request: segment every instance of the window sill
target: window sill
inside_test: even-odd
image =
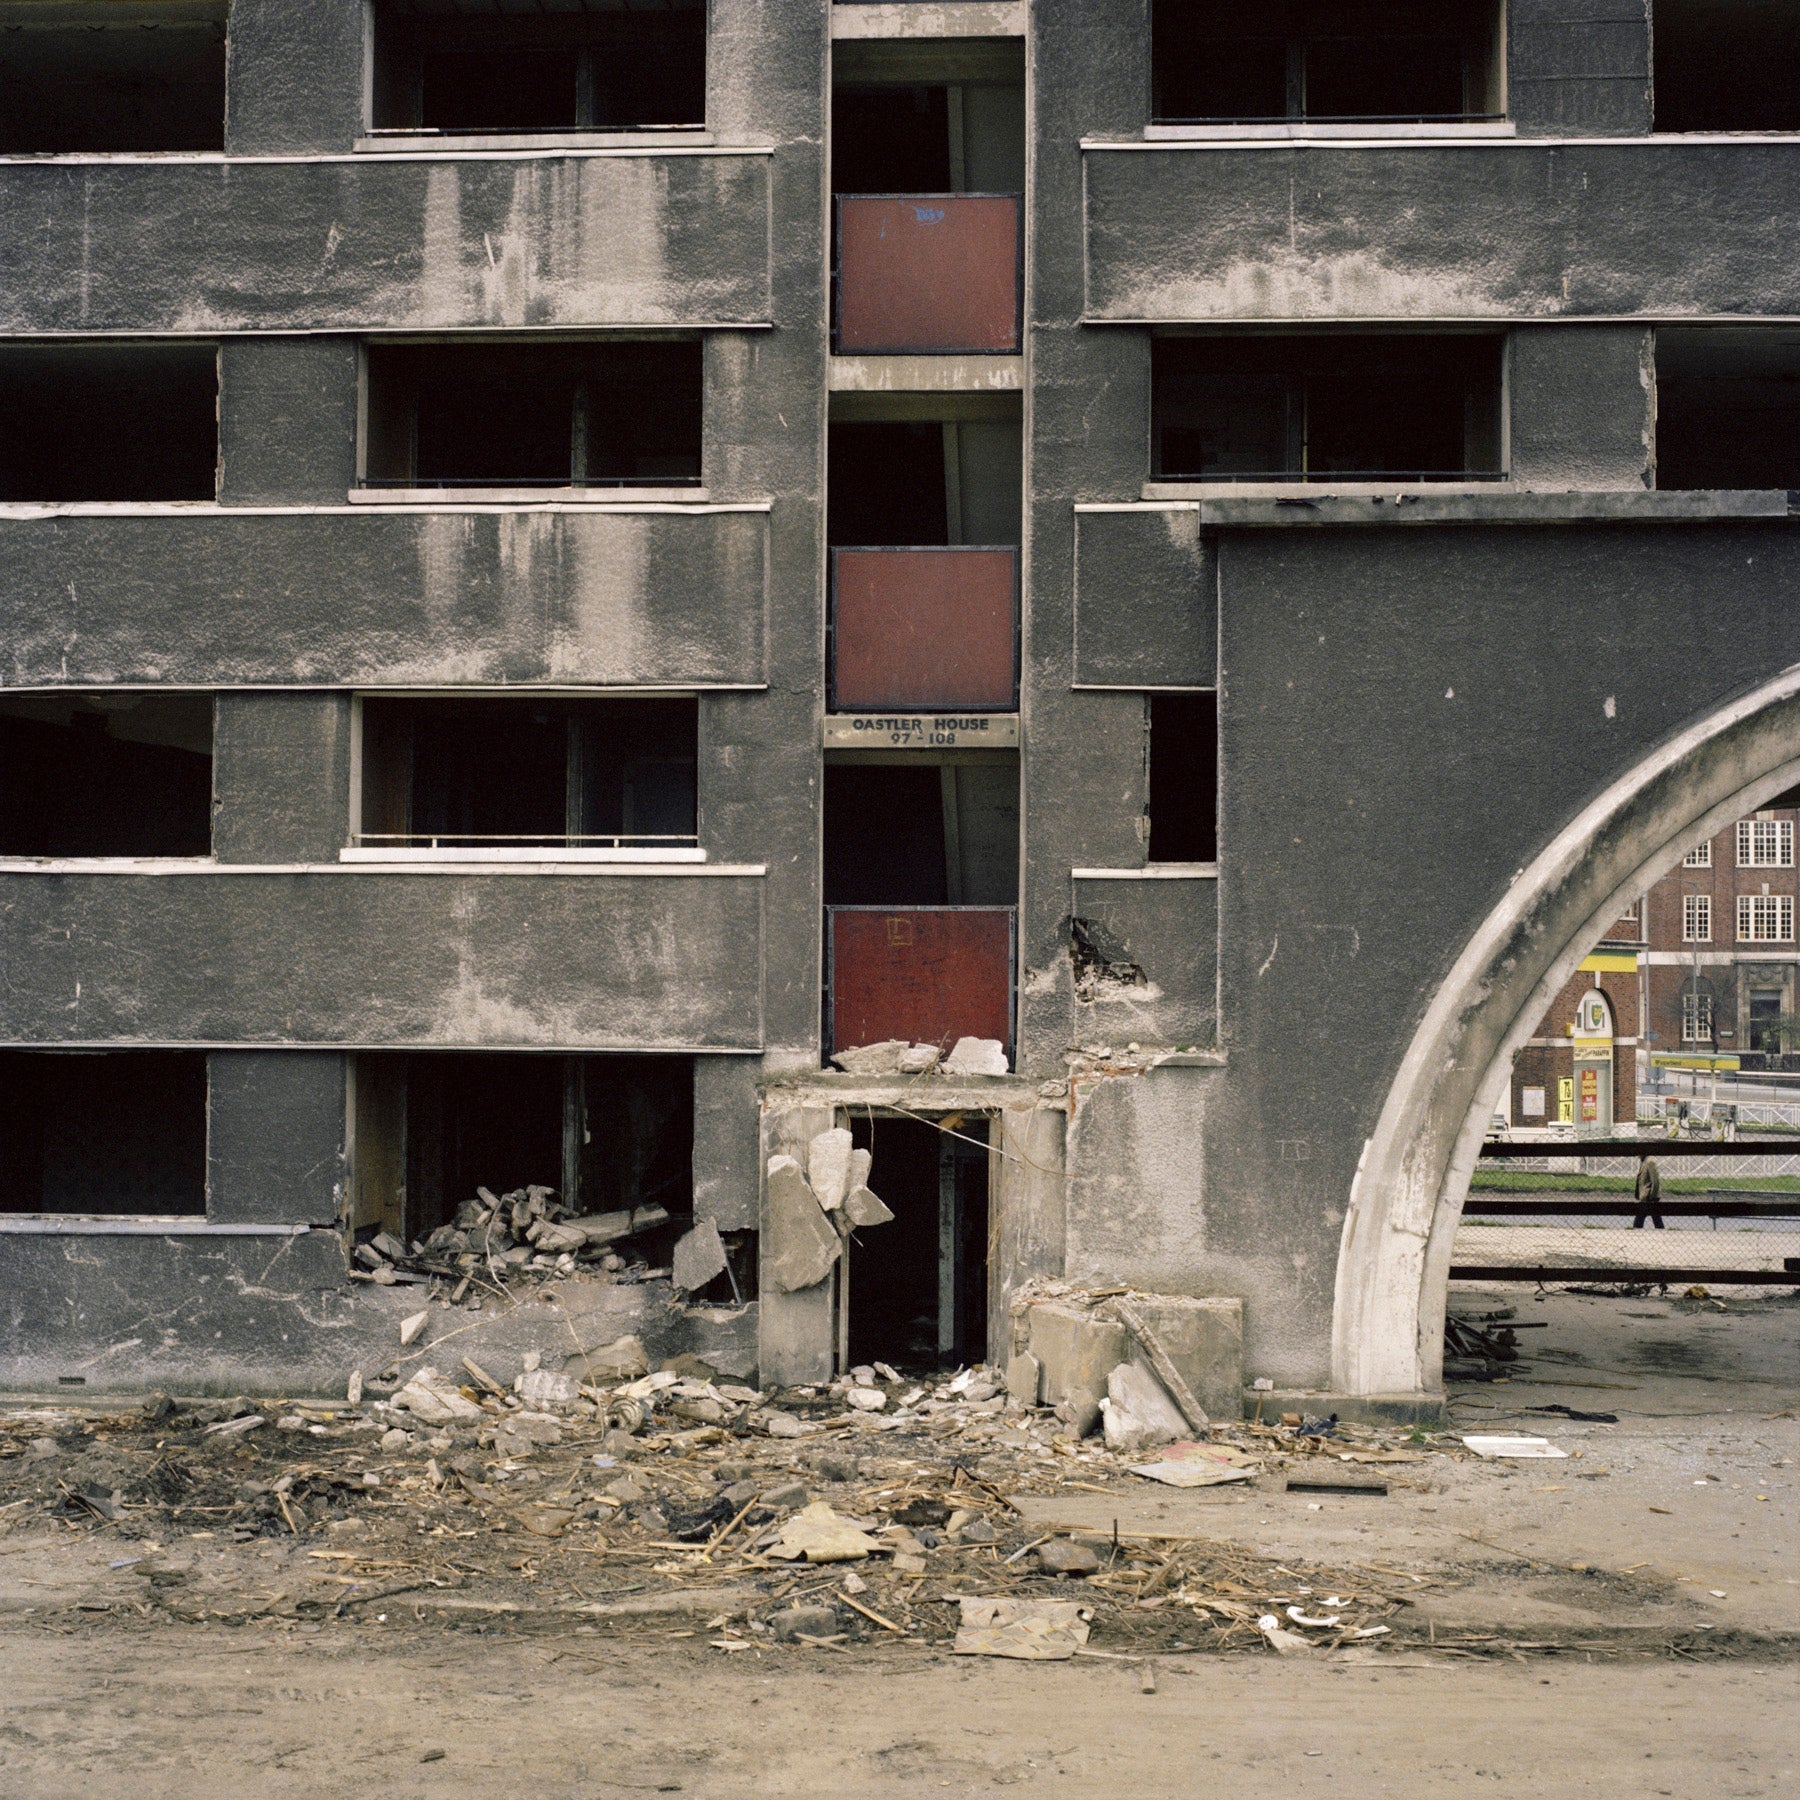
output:
[[[706,863],[707,852],[695,847],[627,848],[593,846],[486,846],[464,847],[396,846],[356,846],[339,849],[339,862],[366,866],[572,864],[619,865],[690,865]]]
[[[1509,477],[1452,478],[1426,481],[1397,477],[1388,481],[1231,481],[1151,480],[1142,484],[1142,500],[1276,499],[1303,502],[1325,499],[1384,498],[1403,494],[1425,496],[1487,496],[1514,491]]]
[[[1070,875],[1073,880],[1099,881],[1103,880],[1126,881],[1161,880],[1217,880],[1220,876],[1218,862],[1173,863],[1148,863],[1139,868],[1073,868]]]
[[[350,489],[346,497],[351,505],[372,507],[429,506],[452,509],[470,505],[501,505],[520,508],[539,506],[622,509],[654,505],[708,504],[710,492],[702,487],[687,486],[599,487],[493,487],[445,488],[370,487]]]
[[[0,873],[155,873],[203,871],[221,866],[212,854],[200,856],[0,856]]]
[[[596,131],[569,130],[534,132],[460,133],[414,130],[375,131],[358,136],[353,149],[359,154],[438,152],[448,154],[487,151],[531,152],[569,150],[608,151],[681,150],[713,148],[717,139],[703,126],[673,127],[665,131]]]
[[[1278,123],[1150,124],[1144,130],[1145,143],[1248,144],[1290,144],[1296,142],[1351,143],[1425,141],[1431,142],[1506,139],[1517,137],[1516,125],[1510,121],[1371,121],[1312,122],[1299,120]]]

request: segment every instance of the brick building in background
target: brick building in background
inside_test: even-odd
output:
[[[1510,1121],[1516,1127],[1574,1126],[1581,1131],[1607,1136],[1614,1125],[1629,1125],[1636,1119],[1643,911],[1641,904],[1614,924],[1557,997],[1534,1036],[1515,1056],[1511,1085]]]

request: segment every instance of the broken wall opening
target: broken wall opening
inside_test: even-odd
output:
[[[697,703],[693,698],[574,700],[503,698],[448,699],[365,697],[361,703],[362,787],[357,845],[374,848],[532,847],[625,848],[651,856],[693,849],[697,844]]]
[[[1212,863],[1217,861],[1219,782],[1217,691],[1150,694],[1147,712],[1148,856],[1154,863]]]
[[[220,151],[224,148],[226,7],[221,0],[129,0],[125,5],[86,0],[79,7],[17,2],[0,6],[0,155]]]
[[[827,444],[827,537],[831,547],[987,545],[1019,546],[1022,536],[1022,413],[1016,395],[834,395]]]
[[[668,1214],[667,1230],[632,1238],[629,1251],[667,1264],[666,1251],[692,1214],[693,1058],[681,1056],[450,1051],[365,1053],[354,1062],[354,1225],[361,1238],[385,1229],[409,1244],[447,1225],[482,1186],[498,1197],[533,1185],[549,1188],[579,1216],[658,1207]]]
[[[374,13],[373,127],[378,131],[510,134],[553,131],[642,131],[690,129],[704,125],[707,40],[706,0],[662,0],[655,6],[619,6],[584,0],[536,13],[433,4],[428,0],[378,0]]]
[[[171,694],[29,695],[0,700],[0,857],[205,857],[211,848],[213,704],[210,695]]]
[[[67,1052],[0,1050],[0,1211],[16,1214],[176,1217],[206,1214],[207,1057],[196,1051]]]
[[[1800,12],[1787,0],[1656,0],[1653,9],[1653,113],[1656,132],[1788,132],[1800,130]]]
[[[1760,327],[1659,329],[1656,335],[1656,486],[1666,489],[1800,489],[1800,329]]]
[[[871,1182],[895,1217],[879,1227],[850,1235],[841,1303],[846,1309],[849,1365],[881,1360],[902,1368],[921,1369],[985,1361],[987,1355],[990,1236],[988,1119],[960,1116],[953,1125],[877,1112],[847,1118],[855,1146],[873,1153]]]
[[[704,349],[698,340],[635,339],[602,343],[369,345],[366,350],[367,423],[364,450],[364,483],[369,486],[657,486],[698,484],[701,476]]]
[[[1379,479],[1442,480],[1500,479],[1502,471],[1503,340],[1495,334],[1353,333],[1169,333],[1152,340],[1154,472],[1164,479],[1239,482]]]
[[[146,344],[14,345],[0,350],[0,502],[106,502],[211,501],[215,498],[217,454],[217,354],[212,344]]]
[[[1416,122],[1500,119],[1504,114],[1504,18],[1501,0],[1478,0],[1447,7],[1439,0],[1278,0],[1249,11],[1235,0],[1155,0],[1152,15],[1152,111],[1155,122],[1173,124],[1274,123],[1294,120]]]

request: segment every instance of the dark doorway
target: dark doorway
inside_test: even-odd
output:
[[[873,1154],[871,1184],[895,1215],[891,1222],[853,1235],[847,1259],[848,1346],[851,1364],[880,1360],[914,1369],[980,1362],[986,1358],[989,1214],[987,1122],[964,1119],[951,1132],[925,1120],[884,1116],[851,1119],[853,1140]]]

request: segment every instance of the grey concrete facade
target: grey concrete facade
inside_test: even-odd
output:
[[[349,1281],[343,1228],[356,1149],[346,1073],[360,1050],[646,1051],[694,1057],[693,1212],[754,1232],[765,1160],[862,1111],[992,1119],[990,1342],[1022,1281],[1055,1275],[1244,1300],[1246,1374],[1339,1396],[1430,1395],[1446,1256],[1490,1071],[1605,923],[1605,906],[1726,812],[1792,784],[1800,739],[1783,673],[1800,662],[1800,551],[1785,490],[1670,493],[1656,489],[1656,331],[1667,324],[1795,324],[1800,139],[1653,136],[1648,0],[1599,22],[1573,0],[1511,0],[1507,129],[1260,141],[1150,136],[1148,0],[1034,0],[1030,6],[711,0],[706,127],[657,145],[392,148],[367,137],[359,0],[232,0],[225,155],[0,158],[0,343],[175,338],[218,346],[220,438],[215,502],[0,505],[0,697],[181,689],[215,696],[213,857],[183,866],[0,863],[0,1047],[209,1051],[208,1225],[299,1236],[271,1238],[0,1228],[0,1384],[31,1387],[91,1365],[95,1382],[319,1382],[392,1336],[393,1299]],[[1022,394],[1021,836],[1015,1073],[897,1086],[821,1072],[826,435],[834,387]],[[834,40],[1022,33],[1029,115],[1023,356],[834,369],[829,337],[829,124]],[[361,696],[696,694],[700,865],[403,868],[337,861],[355,828]],[[1191,327],[1478,328],[1503,340],[1506,465],[1496,481],[1245,492],[1158,480],[1150,456],[1153,334]],[[701,484],[653,496],[370,497],[358,491],[365,346],[384,337],[544,341],[652,333],[705,342]],[[1217,864],[1157,872],[1146,854],[1148,695],[1217,691],[1220,766]],[[815,1379],[837,1355],[830,1282],[657,1340],[759,1345],[763,1379]],[[1078,983],[1071,919],[1100,922],[1142,981]],[[131,1348],[152,1294],[162,1323],[154,1359]]]

